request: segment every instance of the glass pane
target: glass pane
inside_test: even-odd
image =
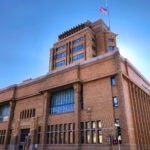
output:
[[[97,121],[97,127],[100,128],[102,127],[101,122],[102,121]]]
[[[96,131],[94,129],[92,132],[92,143],[95,144],[96,142]]]

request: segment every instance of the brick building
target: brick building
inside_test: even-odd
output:
[[[35,79],[29,79],[24,81],[20,84],[10,86],[0,90],[0,149],[19,150],[28,149],[47,150],[64,150],[68,149],[83,150],[104,150],[114,150],[118,149],[125,150],[150,150],[150,84],[135,68],[129,61],[121,56],[116,46],[116,34],[110,31],[101,19],[93,23],[88,21],[73,28],[63,33],[58,36],[58,42],[54,44],[50,51],[50,59],[49,72],[43,76]],[[118,141],[120,144],[116,144]]]

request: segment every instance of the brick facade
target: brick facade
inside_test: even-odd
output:
[[[99,20],[93,23],[88,21],[59,35],[59,40],[50,50],[50,64],[49,73],[35,79],[26,80],[20,84],[11,86],[0,90],[0,108],[6,105],[9,105],[9,110],[8,121],[0,121],[0,149],[18,150],[22,150],[23,147],[27,150],[35,149],[40,150],[59,150],[70,149],[87,150],[96,149],[100,150],[105,149],[112,150],[119,149],[118,145],[113,145],[113,139],[117,139],[118,135],[117,127],[114,126],[116,119],[119,119],[119,125],[121,129],[121,142],[120,146],[121,150],[148,150],[150,146],[150,129],[149,125],[150,121],[150,84],[132,65],[128,60],[122,57],[116,47],[116,34],[109,31],[108,27],[104,24],[102,20]],[[74,103],[69,106],[74,106],[74,111],[68,111],[68,106],[64,105],[64,113],[56,113],[58,109],[51,112],[50,107],[52,104],[52,98],[55,93],[66,90],[67,89],[73,89],[74,99]],[[73,61],[72,57],[81,53],[85,54],[83,58]],[[78,46],[84,43],[84,48],[73,53],[73,48]],[[66,60],[66,64],[56,68],[56,63],[61,61]],[[56,55],[63,53],[64,51],[66,55],[57,59]],[[82,37],[84,39],[74,44],[73,41]],[[117,106],[115,108],[113,98],[117,97]],[[58,51],[56,50],[65,44],[65,48]],[[107,46],[113,46],[114,50],[109,50]],[[112,78],[115,79],[115,85],[112,84]],[[26,141],[23,134],[27,134]],[[91,49],[93,45],[96,49],[95,50]],[[108,42],[108,39],[112,39],[112,42]],[[92,57],[94,53],[96,57]],[[60,105],[56,107],[61,108]],[[108,141],[110,137],[110,142]]]

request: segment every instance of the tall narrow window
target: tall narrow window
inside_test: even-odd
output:
[[[90,122],[86,122],[86,143],[89,144],[90,142]]]
[[[115,119],[115,124],[116,126],[120,126],[120,120],[119,119]]]
[[[58,134],[57,129],[57,125],[55,125],[55,144],[57,144],[57,138]]]
[[[111,85],[114,86],[116,85],[115,77],[111,77]]]
[[[102,129],[101,131],[102,125],[100,119],[98,122],[97,120],[97,125],[98,131],[97,129],[98,135],[98,143],[101,144],[102,142]]]
[[[95,125],[95,121],[92,121],[92,143],[95,144],[96,144],[96,134]]]
[[[111,143],[111,136],[107,136],[107,144],[110,145]]]
[[[40,144],[40,140],[41,132],[41,127],[38,127],[38,139],[37,144]]]
[[[60,124],[59,129],[59,144],[62,144],[63,136],[63,131],[62,133],[63,128],[62,124]]]
[[[83,84],[81,87],[81,104],[80,102],[81,106],[81,110],[83,110]]]
[[[69,123],[69,144],[73,144],[73,130],[72,132],[73,128],[73,124],[71,123]]]
[[[55,126],[51,125],[51,129],[50,138],[50,143],[53,144],[54,142],[53,143],[54,133],[54,127]]]
[[[64,124],[64,139],[63,137],[64,141],[64,144],[67,144],[67,135],[66,137],[67,133],[67,124]]]
[[[49,144],[49,140],[50,130],[50,125],[48,125],[47,128],[47,142],[45,143]]]
[[[84,144],[84,122],[81,122],[80,127],[81,125],[81,144]]]
[[[12,129],[9,130],[9,131],[8,144],[10,144],[12,132]]]
[[[113,97],[113,105],[114,107],[118,107],[118,101],[117,97]]]

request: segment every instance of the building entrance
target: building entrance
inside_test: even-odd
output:
[[[28,135],[30,131],[29,127],[28,129],[21,129],[21,134],[20,139],[19,150],[25,150],[25,146],[26,138]]]

